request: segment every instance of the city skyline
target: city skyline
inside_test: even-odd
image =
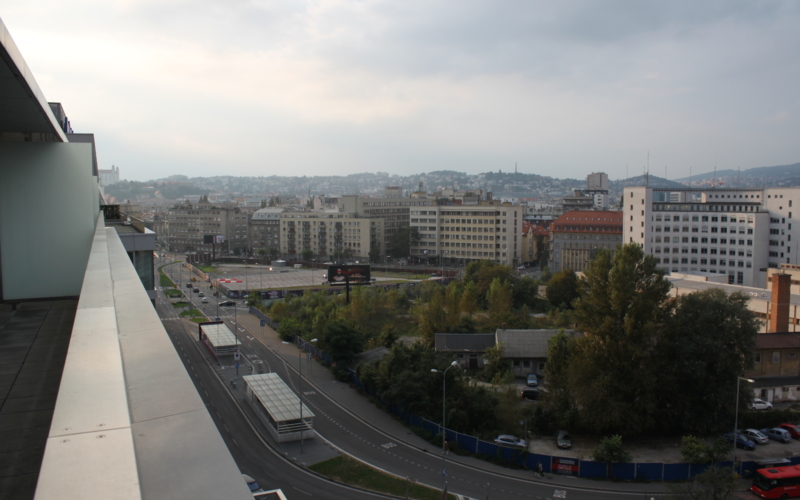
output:
[[[115,4],[86,1],[80,7],[37,1],[4,8],[3,18],[47,98],[63,104],[76,132],[91,131],[105,144],[98,158],[102,169],[120,165],[123,179],[147,180],[173,174],[193,176],[297,174],[308,176],[381,171],[400,174],[444,170],[468,172],[513,171],[578,178],[591,171],[606,171],[613,180],[641,174],[649,159],[651,172],[674,180],[698,172],[796,163],[799,157],[797,110],[798,40],[795,33],[800,7],[790,2],[755,4],[744,2],[669,3],[571,2],[566,5],[459,3],[457,10],[447,3],[315,2],[288,5],[243,3],[157,3],[134,0]]]

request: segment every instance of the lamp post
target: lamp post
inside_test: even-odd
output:
[[[301,453],[304,453],[304,435],[305,425],[303,419],[303,412],[302,389],[302,353],[305,349],[301,349],[298,353],[299,367],[298,365],[299,383],[299,388],[300,416],[300,423],[301,445]],[[315,338],[310,340],[311,343],[315,343],[319,339]]]
[[[312,258],[311,261],[311,284],[312,288],[314,284],[313,274],[314,270],[314,265],[315,259]]]
[[[754,380],[737,376],[737,387],[735,405],[735,422],[733,434],[733,445],[734,457],[736,457],[736,447],[738,435],[738,417],[739,397],[740,381],[743,380],[753,384]],[[733,464],[734,471],[736,466],[736,460],[734,459]]]
[[[446,458],[446,449],[445,451],[446,441],[445,421],[446,415],[445,411],[446,405],[445,393],[446,387],[446,373],[449,369],[458,365],[458,361],[454,361],[443,371],[435,369],[431,369],[431,372],[443,374],[443,407],[442,430],[442,491],[444,491],[446,484],[446,466],[445,462]]]

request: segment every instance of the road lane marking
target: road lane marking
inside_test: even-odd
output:
[[[567,491],[565,490],[555,490],[553,496],[554,498],[558,498],[565,499],[566,497]]]

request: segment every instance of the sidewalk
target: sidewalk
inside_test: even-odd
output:
[[[363,421],[394,439],[424,451],[435,453],[434,446],[418,436],[390,414],[377,407],[350,385],[336,380],[328,369],[315,363],[309,374],[309,364],[303,364],[303,379]],[[607,482],[554,474],[546,474],[544,479],[537,478],[532,471],[527,470],[507,468],[475,457],[450,454],[447,459],[470,467],[538,483],[604,490],[623,491],[629,493],[664,496],[667,484],[655,482],[651,483]],[[287,363],[296,369],[298,365],[298,348],[293,344],[283,342],[275,331],[268,326],[260,327],[260,319],[248,313],[243,313],[238,316],[239,324],[276,353]],[[741,480],[741,491],[749,488],[750,480]],[[335,436],[325,436],[331,439]]]

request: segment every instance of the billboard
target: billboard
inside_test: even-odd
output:
[[[220,244],[224,243],[225,239],[224,235],[215,235],[214,238],[214,243],[219,244]]]
[[[203,235],[203,243],[206,244],[219,244],[224,243],[224,236],[222,235]]]
[[[329,284],[334,285],[344,285],[345,283],[356,284],[363,284],[371,282],[370,269],[370,265],[360,265],[329,265],[327,274]]]

